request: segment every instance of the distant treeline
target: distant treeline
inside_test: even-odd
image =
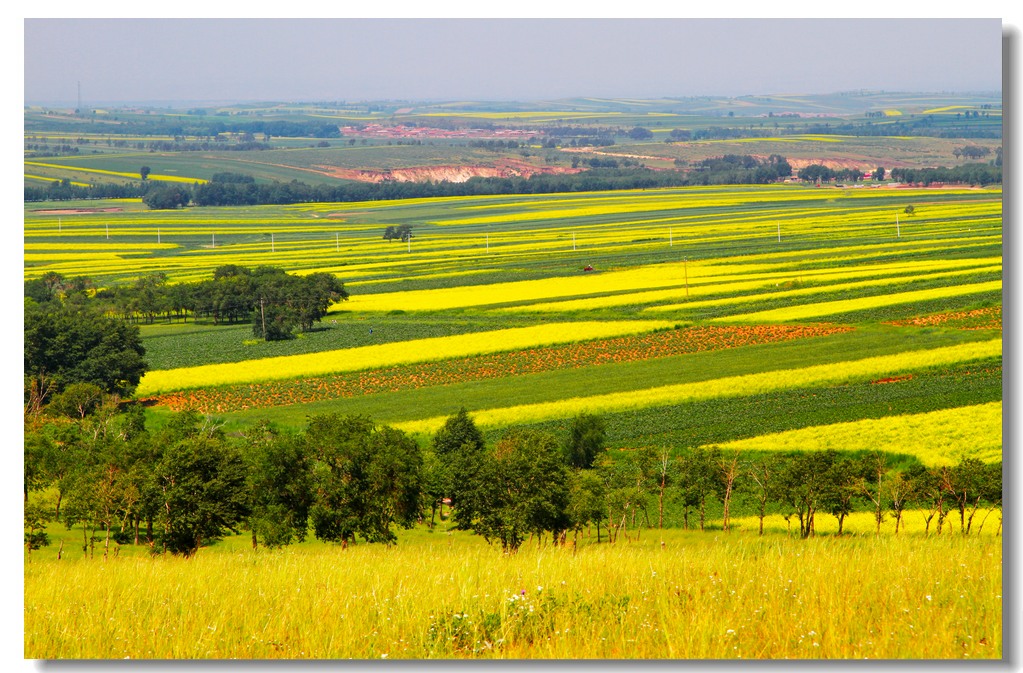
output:
[[[102,183],[86,186],[72,185],[69,179],[51,181],[47,186],[24,187],[24,202],[80,200],[111,198],[139,198],[145,196],[152,183],[142,182],[129,182],[120,184],[110,183]]]
[[[893,180],[900,182],[926,185],[938,183],[980,185],[997,184],[1002,183],[1002,170],[999,153],[998,165],[975,163],[966,164],[950,168],[926,168],[922,169],[896,168],[891,170],[890,175]]]
[[[952,119],[945,117],[941,118],[931,115],[889,118],[884,123],[855,123],[833,124],[829,122],[814,124],[794,129],[787,132],[803,134],[830,134],[864,136],[917,136],[947,138],[1002,138],[1002,130],[1001,117],[989,117],[985,111],[984,117],[978,116]]]
[[[263,135],[265,139],[272,137],[301,138],[341,138],[339,125],[321,121],[243,120],[229,117],[196,115],[195,116],[166,118],[157,117],[152,119],[120,118],[116,115],[95,121],[95,127],[84,127],[81,118],[65,120],[55,117],[46,118],[44,130],[42,123],[26,120],[26,134],[44,135],[58,132],[81,133],[103,133],[108,130],[120,136],[133,136],[214,137],[223,133],[247,133],[255,135]]]
[[[713,184],[764,184],[789,175],[792,169],[783,156],[775,155],[766,160],[732,155],[696,163],[687,171],[656,171],[644,168],[620,168],[614,159],[599,160],[598,167],[576,174],[542,175],[503,178],[475,177],[465,182],[392,182],[310,186],[301,182],[262,184],[242,180],[246,177],[223,175],[193,189],[192,202],[198,206],[287,204],[309,202],[341,202],[455,196],[475,196],[505,194],[529,194],[642,189]]]
[[[309,185],[300,181],[257,183],[251,176],[231,173],[216,173],[209,182],[191,187],[147,182],[76,187],[66,180],[43,187],[25,187],[25,201],[142,197],[151,208],[173,208],[191,203],[197,206],[280,205],[300,203],[350,202],[435,197],[562,193],[730,184],[767,184],[790,176],[793,170],[784,156],[774,155],[765,160],[745,155],[726,155],[689,164],[676,160],[677,171],[660,171],[630,166],[631,161],[602,158],[579,162],[592,168],[581,173],[552,175],[538,174],[528,177],[474,177],[465,182],[415,182],[347,183]],[[971,163],[952,168],[892,169],[889,177],[896,181],[922,184],[943,183],[979,185],[1000,184],[1002,180],[1000,153],[992,164]],[[858,180],[859,170],[836,171],[823,166],[811,166],[816,172],[802,170],[798,176],[805,180]]]

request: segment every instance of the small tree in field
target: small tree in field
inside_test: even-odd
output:
[[[35,503],[26,503],[24,510],[24,544],[30,561],[32,552],[50,544],[49,536],[45,531],[46,523],[52,518],[53,512],[43,505]]]
[[[569,494],[569,471],[562,461],[556,440],[551,434],[535,431],[512,431],[499,441],[494,451],[484,453],[472,482],[476,506],[471,528],[489,541],[498,540],[506,552],[515,552],[528,535],[535,534],[539,537],[549,531],[555,539],[571,525],[568,514]]]
[[[159,542],[165,550],[186,556],[193,556],[201,546],[217,541],[229,532],[235,532],[235,528],[249,512],[245,465],[240,453],[216,434],[203,433],[181,441],[167,449],[155,469],[155,477],[160,490]]]
[[[605,425],[602,417],[598,415],[582,413],[574,418],[564,449],[566,462],[573,467],[587,469],[592,467],[596,458],[605,450],[606,436]]]

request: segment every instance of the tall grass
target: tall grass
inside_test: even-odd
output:
[[[555,547],[530,543],[510,557],[465,535],[437,533],[397,546],[319,547],[269,552],[203,550],[194,559],[125,557],[107,560],[34,561],[25,568],[25,656],[29,658],[662,658],[736,659],[741,658],[1001,658],[1001,538],[921,535],[820,537],[801,542],[781,534],[649,532],[629,543]]]

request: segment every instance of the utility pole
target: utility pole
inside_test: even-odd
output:
[[[573,251],[576,251],[576,245],[575,234],[574,231],[572,235],[573,247]]]
[[[215,233],[213,233],[212,236],[212,248],[216,249],[215,248]]]
[[[271,233],[271,252],[273,253],[275,252],[274,241],[274,235],[275,234]]]
[[[106,239],[109,239],[109,222],[105,223],[106,237]]]
[[[899,221],[899,217],[897,213],[896,215],[897,229],[897,238],[901,238],[900,228]]]
[[[778,241],[780,244],[781,240],[780,223],[780,222],[778,222],[777,227],[777,235]]]
[[[265,317],[264,306],[264,300],[263,296],[260,296],[260,311],[261,317],[262,335],[265,341],[266,339]]]
[[[673,247],[672,229],[669,226],[669,247]]]

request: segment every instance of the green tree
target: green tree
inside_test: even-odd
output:
[[[989,488],[987,481],[989,476],[988,470],[983,462],[974,458],[967,458],[962,460],[950,469],[943,473],[944,481],[944,487],[951,496],[953,504],[958,511],[960,523],[960,530],[963,535],[968,535],[974,518]]]
[[[588,469],[592,467],[595,460],[606,448],[606,430],[603,418],[597,414],[581,413],[574,418],[564,445],[565,460],[570,466],[583,469]]]
[[[800,525],[800,536],[805,539],[813,535],[815,531],[815,517],[820,508],[827,505],[834,497],[834,483],[832,477],[832,469],[837,459],[837,452],[833,450],[803,452],[788,455],[778,476],[779,493],[784,503],[797,515]]]
[[[606,506],[603,480],[595,470],[577,470],[570,473],[567,512],[571,527],[577,538],[580,532],[584,527],[589,528],[590,523],[595,524],[598,544],[600,540],[600,527],[601,521],[606,520]]]
[[[260,537],[265,546],[274,548],[305,540],[308,527],[309,512],[312,502],[312,465],[306,451],[306,445],[296,436],[279,428],[268,421],[260,421],[245,433],[243,453],[247,467],[250,510],[247,521],[251,533],[253,548],[257,547]]]
[[[435,434],[432,440],[433,451],[441,465],[439,478],[443,480],[439,487],[450,500],[456,527],[465,530],[469,530],[476,513],[476,495],[471,486],[475,474],[481,467],[480,462],[486,450],[483,435],[463,406],[459,411],[447,418],[444,424]]]
[[[24,323],[24,374],[26,378],[26,389],[44,390],[50,395],[60,392],[73,383],[92,383],[107,393],[128,396],[133,392],[143,373],[149,368],[143,359],[145,351],[137,328],[115,318],[110,318],[92,311],[59,309],[54,311],[39,310],[26,312]]]
[[[775,454],[766,454],[748,464],[746,468],[746,474],[756,508],[756,512],[759,520],[759,535],[763,536],[764,526],[764,520],[767,514],[768,504],[775,499],[778,488],[779,476],[782,466],[779,456]]]
[[[567,511],[569,492],[568,486],[569,476],[568,468],[564,465],[556,438],[549,433],[530,430],[511,430],[497,444],[493,452],[486,452],[479,462],[479,468],[472,478],[471,488],[474,492],[475,508],[471,529],[489,541],[499,541],[505,551],[515,552],[529,534],[539,537],[549,532],[555,540],[567,529],[570,523]]]
[[[142,198],[144,204],[151,209],[158,210],[176,209],[186,205],[191,201],[191,194],[182,187],[175,185],[163,186],[149,189]]]
[[[159,486],[161,498],[160,514],[157,519],[158,532],[157,541],[165,551],[186,556],[193,556],[201,546],[216,542],[229,532],[237,532],[237,526],[250,513],[245,464],[240,453],[226,442],[218,431],[205,429],[195,435],[168,447],[156,467],[154,475]]]
[[[828,492],[826,503],[829,513],[836,517],[838,521],[837,535],[843,535],[845,517],[854,511],[856,498],[861,494],[857,463],[849,458],[837,458],[832,465],[829,475],[832,485]]]
[[[313,472],[314,501],[310,511],[311,524],[318,539],[346,544],[354,541],[357,534],[363,536],[367,541],[393,543],[396,539],[392,526],[412,527],[421,513],[422,488],[421,483],[422,458],[418,445],[403,432],[386,426],[377,427],[366,417],[331,415],[312,416],[304,436],[315,462]]]
[[[884,520],[887,510],[887,494],[885,488],[885,483],[889,470],[887,456],[877,450],[862,457],[857,468],[859,475],[859,483],[861,494],[873,505],[876,528],[876,534],[880,534],[880,527]]]
[[[150,166],[142,165],[139,172],[142,181],[146,181],[151,172]]]
[[[39,549],[50,544],[49,537],[45,530],[47,523],[52,519],[53,513],[45,504],[32,502],[24,505],[24,543],[29,562],[31,561],[31,552]]]
[[[54,395],[46,410],[50,413],[66,417],[82,419],[97,409],[104,400],[104,392],[97,384],[85,382],[77,382],[69,385],[61,392]]]
[[[716,451],[696,447],[680,458],[678,465],[677,489],[683,509],[683,520],[685,529],[689,529],[689,515],[695,507],[699,515],[700,531],[705,530],[706,510],[707,501],[716,494],[717,482],[717,469],[716,464],[718,456]]]

